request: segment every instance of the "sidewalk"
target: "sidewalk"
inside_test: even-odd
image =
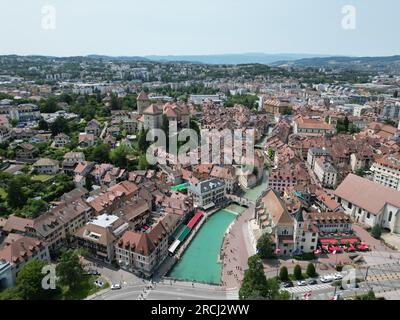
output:
[[[236,219],[225,237],[222,248],[223,265],[222,272],[221,283],[224,288],[239,288],[244,275],[244,271],[246,270],[248,257],[253,255],[251,241],[246,233],[248,232],[248,228],[247,224],[250,219],[252,219],[254,211],[254,207],[250,207],[240,215]]]

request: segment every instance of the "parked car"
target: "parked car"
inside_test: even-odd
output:
[[[308,285],[314,285],[318,284],[318,281],[315,279],[311,279],[309,280],[308,281]]]
[[[337,273],[333,275],[334,280],[339,280],[343,279],[343,275],[341,273]]]
[[[300,286],[306,286],[307,285],[306,281],[302,280],[298,280],[300,281],[297,281],[297,285]]]
[[[121,289],[121,285],[118,283],[114,284],[112,284],[111,289],[112,290],[117,290]]]
[[[286,281],[283,285],[284,289],[285,288],[293,287],[293,285],[294,287],[293,282],[289,281],[287,283]]]
[[[320,281],[323,283],[328,283],[333,281],[334,280],[332,276],[328,275],[320,277]]]

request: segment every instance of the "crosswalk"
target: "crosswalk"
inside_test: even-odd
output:
[[[282,290],[285,290],[289,292],[290,293],[295,293],[293,294],[299,293],[303,293],[311,291],[321,290],[328,289],[332,289],[333,287],[328,283],[324,284],[323,284],[304,286],[298,286],[289,288],[285,288]]]
[[[229,300],[239,300],[239,290],[236,288],[232,288],[234,289],[227,289],[226,292],[226,299]]]

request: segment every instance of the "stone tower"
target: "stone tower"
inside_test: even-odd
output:
[[[142,115],[145,109],[151,105],[150,101],[147,95],[144,91],[141,91],[138,96],[137,99],[137,110],[140,115]]]

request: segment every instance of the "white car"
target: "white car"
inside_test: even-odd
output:
[[[339,280],[343,279],[343,275],[339,273],[337,273],[333,275],[334,280]]]
[[[121,284],[117,283],[116,284],[112,284],[111,289],[112,290],[117,290],[121,289]]]
[[[300,286],[306,286],[307,285],[306,281],[300,280],[301,281],[297,281],[297,285]]]
[[[320,278],[320,281],[323,283],[328,283],[333,281],[333,277],[329,275],[325,276],[324,276]]]

